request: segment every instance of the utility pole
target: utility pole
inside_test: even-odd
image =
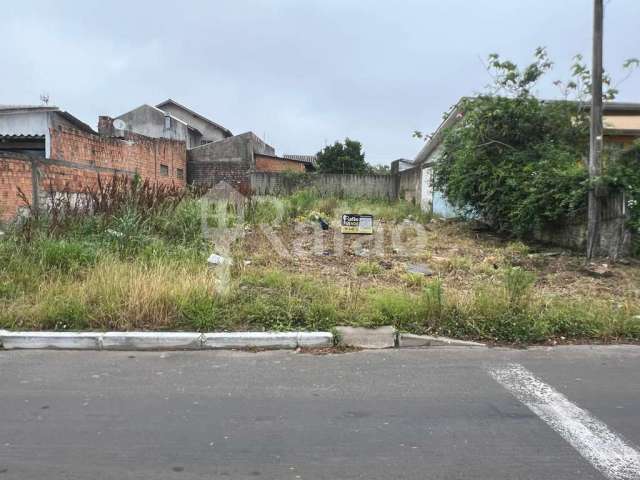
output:
[[[592,183],[589,193],[588,206],[587,262],[591,260],[596,253],[600,243],[600,228],[601,202],[597,186],[592,182],[601,175],[601,155],[603,147],[603,88],[602,84],[603,72],[603,23],[604,13],[603,0],[594,0],[593,62],[592,67],[592,93],[589,164],[589,177]]]

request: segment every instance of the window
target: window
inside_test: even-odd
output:
[[[176,171],[176,175],[177,179],[181,179],[180,180],[184,179],[184,170],[181,168],[177,168]]]
[[[165,130],[167,130],[171,129],[171,117],[167,115],[165,115],[164,120],[164,126]]]
[[[167,165],[160,164],[160,175],[163,176],[168,176],[169,174],[169,169]]]

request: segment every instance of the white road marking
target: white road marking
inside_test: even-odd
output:
[[[568,442],[587,460],[607,478],[611,480],[640,480],[640,453],[613,432],[601,421],[585,410],[572,403],[563,395],[541,381],[519,364],[511,364],[505,367],[488,370],[492,377],[503,386]]]

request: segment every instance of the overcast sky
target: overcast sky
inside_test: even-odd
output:
[[[0,44],[0,104],[38,104],[41,92],[48,92],[52,101],[95,127],[98,114],[116,116],[145,103],[156,104],[170,97],[238,133],[252,130],[276,147],[277,153],[316,153],[325,143],[348,137],[362,141],[370,163],[387,163],[399,157],[414,158],[422,143],[411,135],[417,129],[429,132],[436,128],[444,112],[462,96],[480,92],[490,80],[481,60],[494,51],[524,64],[538,45],[546,46],[557,65],[547,84],[540,86],[542,96],[558,96],[550,81],[566,77],[573,54],[582,53],[590,59],[592,0],[373,0],[171,1],[20,1],[4,9],[0,20],[3,40]],[[640,0],[607,0],[605,67],[618,78],[623,59],[640,56]],[[622,85],[620,100],[640,101],[640,72]]]

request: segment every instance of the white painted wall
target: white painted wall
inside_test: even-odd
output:
[[[50,137],[49,128],[51,111],[29,111],[19,112],[0,113],[0,135],[36,135],[45,137],[45,157],[50,158]]]

